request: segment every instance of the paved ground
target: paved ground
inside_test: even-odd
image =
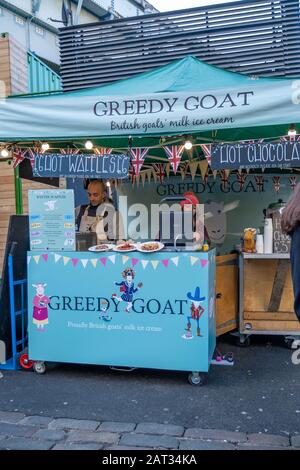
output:
[[[22,449],[31,448],[41,449],[74,448],[82,447],[107,449],[136,448],[202,449],[213,448],[278,448],[283,449],[300,448],[300,367],[291,363],[291,351],[284,347],[281,338],[256,337],[249,348],[242,349],[233,346],[231,337],[224,337],[219,344],[222,352],[233,351],[236,364],[232,367],[211,366],[207,385],[202,387],[192,386],[187,382],[187,374],[182,372],[149,370],[141,369],[130,372],[114,371],[106,367],[58,364],[50,365],[45,375],[38,375],[30,371],[2,372],[3,376],[0,380],[0,448]]]

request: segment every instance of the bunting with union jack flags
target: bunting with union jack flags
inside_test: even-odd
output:
[[[242,191],[244,187],[245,183],[246,175],[245,175],[242,173],[237,173],[236,175],[238,183],[239,183],[239,187],[240,191]]]
[[[210,167],[211,165],[211,144],[200,144],[200,146],[209,165]]]
[[[297,178],[295,176],[291,176],[290,178],[289,176],[289,180],[290,186],[292,190],[293,191],[294,191],[297,184]]]
[[[79,153],[79,149],[75,149],[75,148],[68,147],[67,149],[60,149],[60,153],[66,155],[75,155]]]
[[[40,148],[36,146],[35,147],[27,149],[26,154],[28,157],[29,158],[32,169],[34,168],[35,162],[35,158],[36,154],[42,153]]]
[[[175,175],[176,175],[178,167],[180,163],[181,159],[184,149],[184,145],[179,146],[175,145],[174,145],[170,147],[164,146],[164,149],[168,157],[169,162]]]
[[[225,190],[226,188],[227,183],[228,185],[228,175],[226,171],[227,170],[223,170],[219,173],[221,173],[221,186],[222,190]]]
[[[262,192],[264,189],[264,177],[262,176],[255,176],[255,179],[258,192]]]
[[[161,163],[156,163],[158,164],[153,164],[153,168],[156,176],[161,184],[163,184],[164,179],[165,175],[165,164]]]
[[[138,176],[144,163],[144,160],[148,152],[149,148],[130,148],[131,163],[133,167],[136,176]]]
[[[281,181],[279,180],[281,180],[280,176],[277,176],[273,177],[274,188],[277,193],[279,192],[281,185]]]
[[[111,148],[99,147],[101,148],[95,148],[94,150],[95,154],[102,156],[106,155],[111,154],[111,153],[113,149]]]
[[[15,148],[13,152],[13,156],[12,165],[14,169],[17,168],[20,163],[25,159],[25,155],[26,151],[23,151],[19,148]]]

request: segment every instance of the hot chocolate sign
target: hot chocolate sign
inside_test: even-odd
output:
[[[286,141],[278,143],[274,142],[246,144],[240,143],[234,144],[212,145],[212,150],[211,167],[213,170],[247,168],[257,168],[266,167],[270,168],[279,167],[300,167],[300,142],[296,141]]]

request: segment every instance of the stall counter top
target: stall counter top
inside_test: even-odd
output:
[[[288,253],[274,253],[270,254],[246,253],[242,252],[241,254],[244,259],[290,259],[290,254]]]

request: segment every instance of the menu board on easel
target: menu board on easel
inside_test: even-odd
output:
[[[74,203],[74,194],[73,190],[31,190],[28,192],[29,204],[29,215],[30,247],[31,250],[39,250],[60,251],[64,250],[71,251],[75,251],[75,226]]]
[[[290,246],[291,242],[290,237],[286,234],[282,232],[281,225],[281,216],[279,212],[275,212],[277,213],[274,213],[272,218],[273,224],[273,249],[274,253],[289,253],[290,251]]]

